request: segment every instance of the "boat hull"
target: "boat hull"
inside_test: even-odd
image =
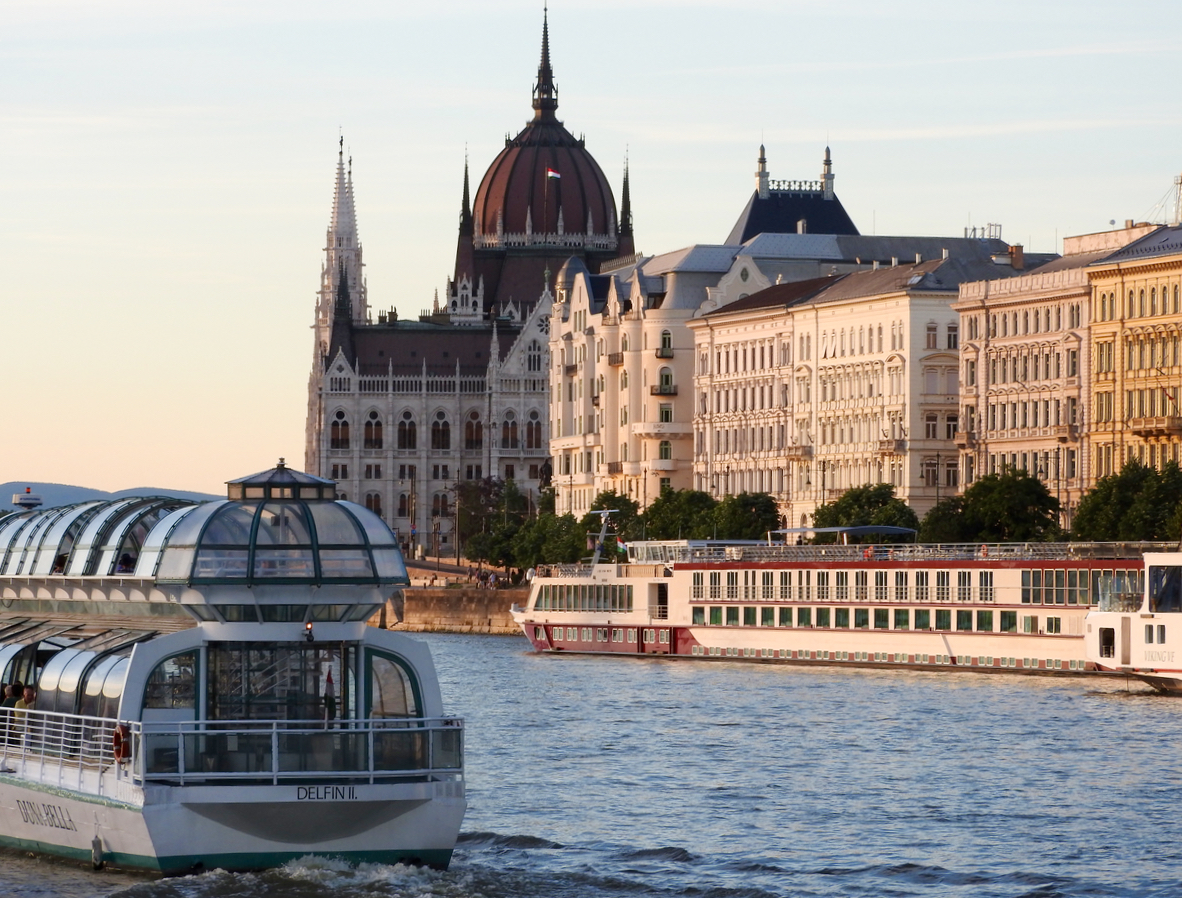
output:
[[[448,866],[466,806],[461,783],[368,784],[335,786],[309,785],[147,787],[142,805],[112,801],[0,774],[0,845],[75,860],[164,873],[184,873],[204,869],[250,870],[268,868],[308,855],[338,858],[351,862],[411,863],[443,869]]]

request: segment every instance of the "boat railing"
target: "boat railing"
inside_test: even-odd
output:
[[[1138,612],[1143,604],[1143,595],[1138,592],[1120,592],[1118,593],[1101,593],[1098,605],[1098,610],[1104,612]]]
[[[113,719],[44,711],[8,708],[0,712],[0,771],[36,780],[43,784],[102,795],[108,785],[98,773],[115,763],[114,736],[118,722]]]
[[[133,777],[141,782],[195,783],[305,783],[330,777],[334,782],[365,783],[411,778],[422,780],[457,777],[463,770],[463,721],[457,718],[393,718],[353,720],[195,721],[172,723],[135,723],[130,731],[134,748]]]
[[[33,710],[4,709],[0,721],[0,771],[47,784],[100,796],[113,788],[113,783],[130,780],[135,785],[150,783],[307,783],[319,781],[366,783],[396,779],[428,780],[459,777],[463,771],[463,720],[456,718],[391,717],[359,720],[122,722],[111,719]]]
[[[965,560],[993,561],[998,560],[1048,560],[1139,559],[1147,552],[1173,550],[1175,544],[1156,542],[1058,543],[1029,542],[1025,543],[911,544],[852,545],[834,544],[806,545],[755,545],[661,546],[661,556],[670,563],[759,562],[894,562],[900,561]],[[642,542],[630,546],[639,561],[646,561]],[[563,574],[567,576],[589,576],[589,569],[584,572]]]

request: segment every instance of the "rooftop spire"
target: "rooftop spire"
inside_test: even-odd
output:
[[[357,245],[356,219],[351,180],[351,156],[347,168],[344,154],[342,134],[339,143],[337,174],[330,228],[333,244],[337,246],[353,247]],[[347,238],[343,243],[336,238]]]
[[[474,233],[472,212],[470,203],[469,168],[467,150],[465,156],[463,180],[462,205],[460,221],[460,234],[470,236]]]
[[[619,229],[620,236],[632,236],[632,216],[630,198],[630,187],[629,164],[626,156],[625,162],[621,198],[621,207]]]
[[[551,67],[548,38],[548,9],[544,4],[544,14],[541,57],[538,72],[538,78],[534,89],[532,106],[535,111],[535,120],[548,119],[553,119],[557,104],[557,93],[553,80],[553,72]]]

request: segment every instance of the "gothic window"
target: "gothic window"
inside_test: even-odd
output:
[[[672,459],[671,441],[665,440],[659,442],[659,458],[663,460],[668,460]]]
[[[338,410],[330,426],[330,449],[348,449],[350,440],[349,433],[349,423],[343,411]]]
[[[431,426],[431,450],[450,450],[450,426],[443,411],[439,411]]]
[[[528,346],[526,355],[527,367],[527,371],[532,372],[540,372],[542,369],[542,356],[541,347],[537,340],[532,340]]]
[[[378,414],[376,411],[371,411],[364,426],[364,449],[383,449],[383,426]]]
[[[517,449],[519,445],[518,432],[518,426],[514,411],[510,410],[505,413],[501,431],[501,449]]]
[[[449,507],[449,502],[447,493],[440,492],[433,495],[432,506],[432,517],[445,517],[450,514]]]
[[[400,493],[398,501],[398,509],[397,516],[400,518],[405,518],[409,517],[409,498],[407,493]]]
[[[417,448],[417,440],[416,425],[411,412],[407,411],[403,413],[402,420],[398,422],[397,437],[397,448],[401,450],[413,450]]]
[[[483,427],[478,411],[472,411],[469,416],[465,424],[465,450],[481,450],[483,443]]]
[[[382,514],[382,505],[380,493],[374,492],[368,492],[365,497],[365,507],[372,512],[380,517]]]
[[[526,423],[526,449],[538,449],[542,448],[542,424],[539,418],[539,414],[536,410],[532,410],[529,414],[529,419]]]

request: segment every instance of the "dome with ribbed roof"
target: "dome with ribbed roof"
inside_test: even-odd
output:
[[[557,236],[591,235],[587,247],[614,251],[618,244],[618,220],[614,196],[605,175],[580,138],[575,138],[556,117],[557,97],[549,56],[548,24],[544,18],[541,60],[533,93],[534,117],[516,137],[507,140],[504,148],[489,167],[477,191],[472,211],[477,244],[496,242],[519,244],[523,234],[533,238],[526,243],[563,244]]]

